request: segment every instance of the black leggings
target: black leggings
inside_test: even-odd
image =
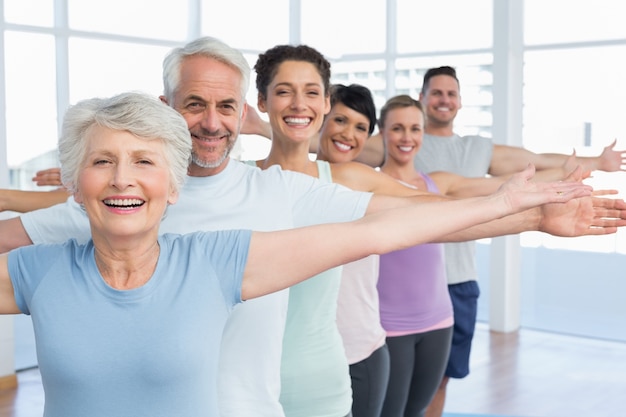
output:
[[[353,397],[352,412],[352,417],[380,417],[384,398],[386,392],[390,366],[388,347],[384,345],[375,351],[367,358],[350,366],[350,373],[352,384]]]
[[[395,337],[387,337],[386,341],[389,349],[391,362],[389,382],[381,416],[390,417],[422,417],[440,384],[448,361],[453,328],[449,328],[422,333]]]

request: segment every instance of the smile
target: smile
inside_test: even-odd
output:
[[[103,200],[104,204],[110,207],[121,208],[134,208],[142,206],[145,202],[144,200],[133,198],[127,199],[107,199]]]

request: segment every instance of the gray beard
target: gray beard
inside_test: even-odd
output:
[[[211,161],[206,161],[201,159],[192,151],[192,163],[201,168],[206,168],[211,169],[219,167],[226,159],[232,149],[232,145],[225,150],[225,152],[217,160]]]

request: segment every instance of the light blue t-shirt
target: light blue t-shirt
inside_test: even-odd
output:
[[[189,177],[180,192],[177,203],[169,207],[160,229],[160,233],[187,233],[199,230],[242,229],[269,231],[323,223],[347,221],[363,216],[372,194],[356,192],[336,184],[324,183],[308,175],[284,170],[277,166],[262,170],[230,159],[224,170],[216,175],[201,177]],[[279,417],[284,414],[279,401],[281,385],[280,373],[283,335],[287,310],[288,290],[282,291],[251,300],[236,306],[229,318],[223,335],[219,374],[219,397],[221,417]],[[62,242],[75,237],[84,243],[90,236],[88,220],[83,210],[70,198],[66,203],[22,215],[21,221],[34,244]]]
[[[73,240],[64,244],[31,246],[14,250],[9,254],[8,265],[17,303],[21,311],[32,316],[45,395],[44,415],[48,417],[175,416],[218,416],[216,378],[222,331],[232,307],[241,300],[241,284],[247,258],[250,238],[250,231],[230,231],[176,235],[164,235],[159,238],[160,253],[157,266],[151,279],[141,287],[129,290],[116,290],[104,281],[95,264],[93,242],[81,246]]]

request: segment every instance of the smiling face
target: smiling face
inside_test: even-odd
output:
[[[101,238],[134,238],[146,235],[157,236],[159,225],[168,203],[173,204],[177,199],[177,194],[174,190],[168,162],[162,141],[157,139],[151,140],[139,138],[129,132],[115,130],[95,125],[88,130],[86,139],[87,143],[85,158],[81,164],[75,196],[76,201],[84,206],[90,221],[94,240]]]
[[[453,77],[446,75],[436,75],[429,79],[427,91],[420,95],[420,99],[425,109],[429,126],[438,127],[451,125],[456,117],[458,111],[462,106],[458,83]]]
[[[414,156],[419,150],[422,144],[424,123],[424,116],[421,110],[414,106],[393,108],[387,112],[381,132],[383,139],[385,142],[387,159],[392,159],[400,164],[412,164]]]
[[[234,145],[240,131],[242,121],[246,110],[244,98],[241,94],[242,76],[236,69],[212,58],[201,56],[191,56],[184,59],[181,65],[181,75],[179,83],[173,97],[168,104],[182,114],[188,125],[193,140],[192,161],[189,173],[196,176],[217,173],[225,167],[224,163]]]
[[[319,144],[318,159],[324,160],[335,163],[348,162],[354,160],[361,152],[369,135],[370,120],[365,115],[339,102],[332,107],[323,124],[319,139]]]
[[[266,98],[259,94],[258,105],[259,110],[268,114],[272,132],[272,140],[285,143],[308,143],[316,138],[324,120],[324,115],[330,110],[330,102],[321,77],[313,64],[303,61],[284,61],[278,67],[276,74],[268,85]]]

